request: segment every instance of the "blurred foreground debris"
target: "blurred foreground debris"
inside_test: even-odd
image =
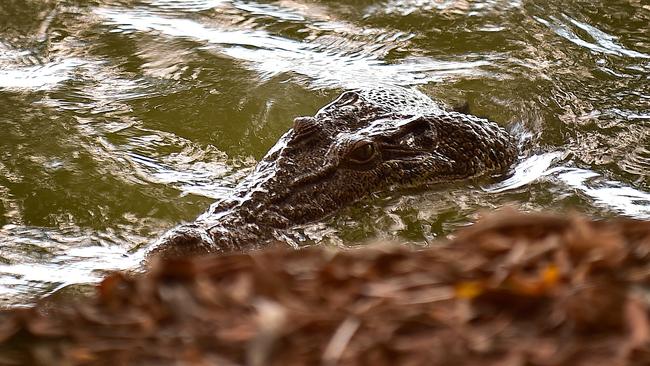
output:
[[[0,364],[75,365],[361,365],[592,365],[650,365],[650,222],[621,219],[594,222],[578,216],[567,217],[501,212],[457,233],[456,239],[417,251],[393,245],[334,252],[320,247],[302,250],[271,250],[253,253],[158,262],[147,275],[130,278],[116,273],[102,281],[94,298],[78,300],[75,304],[57,307],[39,305],[30,309],[17,309],[0,312]]]

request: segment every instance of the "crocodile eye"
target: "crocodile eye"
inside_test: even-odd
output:
[[[374,144],[370,142],[364,141],[360,141],[356,143],[348,157],[352,162],[360,164],[368,163],[374,158],[376,154],[376,150]]]

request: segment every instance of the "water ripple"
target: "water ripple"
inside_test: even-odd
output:
[[[533,155],[518,163],[514,170],[514,174],[506,180],[484,188],[487,193],[497,193],[516,190],[539,180],[558,180],[569,187],[585,194],[598,205],[627,216],[642,219],[650,219],[650,194],[619,181],[605,179],[602,175],[591,170],[564,166],[551,167],[559,162],[564,154],[556,152]],[[643,173],[637,172],[637,174],[646,174],[650,165],[650,151],[641,147],[632,153],[636,158],[642,151],[648,154],[646,159],[628,161],[629,164],[644,164]]]
[[[305,20],[304,16],[296,13],[290,9],[280,7],[269,4],[259,4],[251,2],[235,2],[234,5],[237,9],[243,10],[253,15],[261,15],[270,17],[281,20],[288,21],[296,21],[300,22]]]
[[[64,59],[62,60],[45,63],[41,65],[26,67],[14,66],[16,67],[6,67],[0,70],[0,89],[16,90],[49,90],[61,83],[70,79],[74,71],[80,66],[85,64],[81,59]]]
[[[563,154],[559,152],[551,152],[542,154],[529,156],[515,166],[512,176],[500,182],[483,188],[487,192],[497,193],[515,189],[529,184],[533,182],[546,174],[553,163],[562,157]]]
[[[146,242],[148,238],[136,235],[144,228],[123,226],[107,232],[98,232],[76,228],[64,229],[51,229],[8,225],[0,228],[0,240],[3,244],[0,256],[5,264],[0,264],[0,307],[25,305],[33,302],[35,297],[42,297],[54,293],[67,286],[79,284],[91,284],[99,281],[110,271],[138,268],[143,259],[142,253],[129,254],[129,248],[125,248],[120,244],[128,242],[132,245]]]
[[[148,0],[147,3],[165,9],[173,10],[190,11],[196,12],[208,10],[216,8],[224,4],[229,2],[229,0]]]
[[[474,60],[462,61],[438,61],[423,57],[412,57],[404,59],[397,63],[390,64],[371,53],[359,52],[358,47],[340,48],[331,48],[317,42],[301,42],[290,39],[272,35],[262,30],[243,30],[220,29],[205,25],[193,20],[161,17],[144,10],[127,12],[103,8],[95,10],[97,14],[122,32],[156,32],[171,37],[190,39],[207,43],[206,48],[236,59],[247,62],[266,79],[284,73],[293,73],[308,77],[307,82],[314,88],[342,87],[349,88],[386,84],[409,85],[424,84],[429,82],[461,77],[489,76],[491,74],[481,69],[493,63],[491,59],[484,57],[478,57]]]
[[[593,42],[581,38],[575,31],[571,29],[570,25],[554,16],[549,17],[550,21],[536,16],[532,17],[536,20],[551,29],[558,35],[577,45],[598,53],[647,59],[650,55],[625,48],[621,45],[615,42],[618,38],[606,33],[590,25],[576,20],[564,14],[561,15],[567,22],[584,31],[593,39]]]
[[[650,219],[650,193],[639,190],[617,181],[604,179],[601,174],[588,170],[576,168],[557,168],[549,171],[548,174],[554,173],[559,180],[589,196],[596,204],[615,211],[624,215],[640,219]]]
[[[475,16],[494,11],[503,11],[508,9],[521,7],[523,1],[517,0],[479,0],[440,0],[436,1],[424,0],[389,0],[377,5],[373,5],[367,10],[371,14],[379,13],[388,14],[395,14],[405,16],[418,12],[435,12],[444,15],[464,15]]]
[[[650,177],[650,141],[646,141],[636,146],[630,146],[630,150],[618,164],[618,166],[624,171],[633,174],[643,176]]]

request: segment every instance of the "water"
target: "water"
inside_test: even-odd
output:
[[[392,84],[415,87],[451,106],[468,103],[473,114],[489,117],[509,129],[521,139],[522,154],[513,174],[500,180],[441,185],[432,190],[394,191],[359,203],[325,221],[301,228],[292,237],[304,237],[307,243],[347,246],[359,245],[369,238],[395,238],[424,245],[476,220],[478,213],[509,204],[524,210],[580,211],[596,217],[625,216],[650,219],[650,4],[646,1],[471,1],[465,0],[307,1],[147,0],[95,1],[2,0],[0,12],[0,306],[26,305],[43,296],[97,281],[109,270],[138,268],[140,248],[177,223],[191,220],[230,190],[291,125],[294,116],[311,114],[346,88]]]

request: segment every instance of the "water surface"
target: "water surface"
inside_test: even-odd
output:
[[[355,246],[370,238],[396,238],[424,245],[476,220],[478,213],[510,204],[525,210],[579,211],[598,217],[625,216],[650,219],[650,5],[643,1],[477,1],[457,0],[315,1],[147,0],[95,1],[2,0],[0,12],[0,305],[23,305],[59,290],[96,281],[108,270],[139,267],[138,249],[181,221],[190,221],[235,185],[291,125],[293,117],[313,113],[343,90],[358,87],[396,85],[416,88],[450,106],[468,104],[472,113],[495,120],[521,138],[522,154],[511,175],[495,180],[441,185],[429,190],[394,191],[359,203],[322,222],[301,228],[291,236],[311,244]]]

